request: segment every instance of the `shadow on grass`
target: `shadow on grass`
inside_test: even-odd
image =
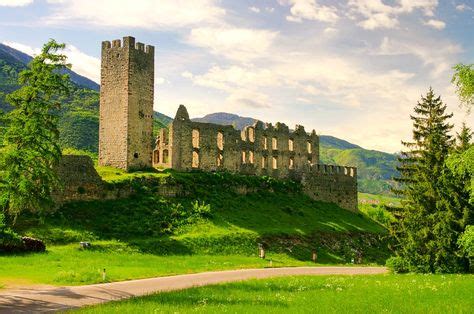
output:
[[[375,238],[385,230],[379,225],[365,218],[362,214],[350,212],[335,205],[315,201],[303,194],[295,183],[273,180],[257,177],[249,177],[223,174],[181,173],[169,172],[171,175],[168,184],[180,185],[181,195],[167,198],[155,195],[160,188],[159,180],[137,191],[136,195],[127,199],[104,201],[76,202],[64,205],[60,210],[46,217],[42,235],[48,243],[67,243],[83,241],[108,240],[118,240],[143,252],[160,255],[186,255],[198,253],[213,254],[232,254],[255,255],[257,250],[257,243],[264,242],[269,252],[282,253],[301,261],[310,261],[313,249],[318,251],[318,261],[325,263],[336,263],[347,262],[366,246],[380,245],[382,243],[369,238]],[[178,204],[186,209],[191,208],[196,200],[211,206],[211,217],[206,219],[206,227],[211,229],[230,230],[227,234],[211,235],[204,229],[200,230],[193,220],[187,222],[193,226],[190,236],[182,235],[177,239],[172,235],[180,225],[174,225],[181,220],[168,212],[168,208]],[[245,186],[249,193],[245,195],[236,192],[235,187]],[[30,221],[22,231],[36,232]],[[175,220],[168,221],[162,217],[165,213]],[[369,256],[368,261],[375,261],[376,257]],[[19,220],[19,230],[23,226]],[[28,222],[28,217],[23,221]]]

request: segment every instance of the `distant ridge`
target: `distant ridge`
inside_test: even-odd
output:
[[[13,48],[6,45],[0,43],[0,59],[10,63],[22,64],[25,67],[32,60],[32,56],[31,56]],[[68,69],[64,72],[69,74],[71,81],[75,83],[76,85],[97,91],[99,91],[99,84],[91,80]]]

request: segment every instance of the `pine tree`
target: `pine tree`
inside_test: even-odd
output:
[[[30,62],[27,69],[21,72],[19,76],[19,83],[21,87],[7,96],[7,101],[15,108],[6,115],[7,126],[0,152],[0,205],[11,214],[16,216],[20,212],[25,210],[36,211],[42,211],[51,205],[51,192],[60,185],[53,169],[55,164],[59,161],[61,154],[59,144],[58,118],[57,114],[60,105],[59,98],[69,93],[70,87],[68,76],[60,73],[66,66],[66,56],[55,53],[59,50],[64,48],[64,44],[59,44],[51,39],[43,48],[41,53]]]
[[[402,188],[396,192],[403,197],[402,208],[398,221],[392,226],[391,231],[397,241],[396,250],[397,254],[404,258],[415,271],[427,272],[444,271],[456,271],[459,264],[455,253],[457,236],[458,232],[463,228],[459,226],[459,212],[448,211],[449,204],[446,200],[446,177],[447,169],[445,161],[454,145],[454,141],[449,133],[453,127],[448,121],[453,114],[446,114],[446,105],[442,102],[440,96],[436,97],[431,87],[426,96],[421,98],[414,109],[415,115],[409,116],[413,122],[413,142],[402,142],[408,150],[403,152],[399,159],[400,165],[398,169],[401,176],[395,180],[400,181]]]
[[[456,151],[461,153],[467,151],[472,144],[472,142],[471,144],[473,134],[472,130],[468,127],[467,127],[466,123],[463,123],[461,129],[459,133],[457,133],[456,140],[457,144],[456,149]]]

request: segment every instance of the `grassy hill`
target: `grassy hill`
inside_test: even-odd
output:
[[[0,256],[0,283],[8,284],[9,280],[25,280],[32,283],[65,284],[82,284],[102,281],[100,270],[105,267],[110,281],[209,270],[268,266],[271,258],[273,266],[312,265],[311,253],[314,248],[318,253],[318,264],[348,264],[358,253],[363,257],[363,263],[383,263],[388,254],[384,237],[387,230],[363,214],[350,212],[333,205],[312,200],[302,193],[299,184],[289,181],[282,181],[264,177],[252,177],[228,174],[159,172],[153,173],[126,173],[110,168],[98,168],[101,175],[112,185],[129,185],[139,189],[136,195],[128,199],[70,203],[40,220],[34,216],[23,216],[18,218],[15,228],[17,232],[46,240],[49,253],[14,256]],[[156,192],[177,184],[182,187],[182,193],[175,197],[158,196]],[[257,243],[263,243],[266,248],[266,260],[257,258]],[[89,241],[93,244],[91,250],[79,250],[78,241]]]

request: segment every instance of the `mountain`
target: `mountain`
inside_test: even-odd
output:
[[[205,116],[201,118],[193,118],[192,120],[196,122],[211,123],[223,125],[231,125],[238,129],[242,129],[246,126],[251,125],[258,120],[248,117],[243,117],[233,114],[222,112],[212,113]]]
[[[356,166],[358,169],[358,175],[359,191],[364,192],[378,194],[390,194],[391,189],[395,183],[392,179],[398,175],[396,170],[397,160],[397,156],[393,154],[372,150],[368,150],[344,140],[328,135],[320,135],[320,154],[321,162],[327,164],[337,164],[351,166]],[[243,117],[233,114],[221,112],[207,115],[201,118],[197,118],[191,119],[194,121],[220,124],[225,125],[232,125],[238,129],[243,129],[245,126],[253,124],[257,120],[249,117]]]
[[[96,154],[98,150],[99,98],[98,87],[96,83],[69,70],[71,80],[75,86],[71,97],[64,99],[59,121],[61,147],[86,151]],[[358,167],[359,191],[378,194],[385,193],[390,193],[390,187],[394,184],[391,178],[397,175],[395,168],[397,162],[396,155],[365,149],[359,146],[332,136],[320,135],[321,162],[329,164],[338,164]],[[17,81],[18,75],[21,70],[25,69],[31,57],[10,47],[0,44],[0,109],[8,112],[12,108],[1,98],[1,93],[9,93],[18,88]],[[254,123],[256,119],[223,112],[219,112],[206,115],[201,118],[192,119],[195,121],[227,125],[232,125],[238,129]],[[160,113],[154,112],[154,134],[171,122],[172,118]]]
[[[0,43],[0,67],[12,65],[18,70],[23,70],[26,66],[33,58],[25,53],[8,46]],[[69,77],[73,83],[80,87],[91,89],[97,91],[99,90],[99,84],[71,70],[67,69],[65,73],[69,74]],[[13,75],[14,73],[9,72]]]

